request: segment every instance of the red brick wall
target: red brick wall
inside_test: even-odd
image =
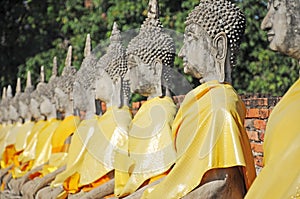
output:
[[[241,99],[243,100],[245,104],[247,109],[245,121],[245,125],[246,131],[248,135],[250,143],[254,158],[254,162],[258,174],[263,166],[263,145],[265,132],[266,128],[266,124],[268,120],[268,118],[274,107],[279,101],[282,98],[278,97],[274,97],[266,95],[241,95]],[[134,116],[144,101],[140,102],[133,102],[131,109]],[[185,97],[183,96],[175,96],[173,99],[178,108]],[[105,104],[102,103],[102,110],[106,110]]]
[[[279,101],[282,98],[278,97],[267,96],[251,95],[243,95],[241,97],[245,104],[247,109],[245,124],[244,124],[248,135],[254,158],[254,162],[258,174],[263,166],[263,145],[266,126],[269,116],[272,111],[274,107]]]

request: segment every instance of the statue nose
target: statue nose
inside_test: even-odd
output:
[[[270,10],[264,18],[261,24],[261,29],[263,30],[267,30],[271,29],[272,25],[271,18],[272,14],[270,12]]]
[[[181,58],[183,58],[185,56],[185,52],[183,51],[185,51],[184,46],[180,49],[178,56]]]

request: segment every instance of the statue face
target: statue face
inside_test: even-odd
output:
[[[68,95],[69,94],[65,94],[61,89],[57,88],[55,88],[55,96],[54,94],[56,109],[61,112],[64,112],[69,104],[71,103],[71,100]]]
[[[179,53],[179,57],[183,58],[184,66],[184,72],[191,75],[197,79],[201,79],[207,76],[212,69],[214,65],[214,60],[211,49],[212,49],[211,43],[212,43],[210,38],[207,34],[199,25],[195,24],[191,24],[186,27],[184,37],[184,44]]]
[[[39,118],[41,116],[40,111],[40,106],[38,102],[34,99],[31,99],[30,104],[30,112],[31,112],[33,117],[35,118]]]
[[[130,87],[132,92],[134,93],[138,93],[145,96],[149,96],[157,92],[158,88],[161,87],[161,75],[162,65],[159,61],[159,60],[154,61],[152,64],[147,64],[142,61],[138,56],[134,55],[130,55],[128,59],[128,68],[129,68],[127,76],[129,77],[130,81]]]
[[[26,117],[30,112],[29,113],[29,109],[28,105],[21,101],[19,101],[19,111],[20,115],[22,118],[26,118]]]
[[[107,103],[111,101],[112,96],[113,92],[113,82],[112,80],[105,70],[100,70],[100,75],[97,76],[96,85],[96,99],[100,99],[102,101]]]
[[[294,4],[294,7],[288,5],[287,1],[291,0],[271,0],[268,4],[268,12],[263,21],[260,27],[267,32],[268,39],[270,43],[270,48],[275,51],[278,51],[293,57],[300,59],[300,14],[299,10],[300,8],[300,4],[299,0],[296,0],[289,4]]]
[[[50,99],[49,99],[45,97],[43,97],[44,99],[42,103],[41,104],[40,108],[41,114],[45,115],[46,116],[51,113],[52,113],[52,112],[54,108],[53,104],[51,103]]]
[[[19,116],[17,110],[14,106],[10,105],[9,108],[9,118],[14,121],[17,121]]]

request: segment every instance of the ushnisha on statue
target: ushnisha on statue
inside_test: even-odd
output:
[[[125,50],[121,43],[121,36],[116,23],[114,23],[112,34],[110,38],[111,42],[105,55],[103,55],[97,63],[95,77],[96,97],[107,104],[107,111],[101,116],[95,116],[91,119],[86,119],[81,122],[77,130],[73,135],[70,147],[70,152],[67,164],[67,169],[62,173],[58,175],[52,184],[55,188],[63,185],[64,191],[71,198],[90,198],[101,197],[113,193],[114,184],[113,175],[114,166],[116,153],[123,152],[127,152],[127,135],[128,127],[131,121],[131,114],[128,107],[129,101],[129,84],[124,79],[127,69],[127,61],[125,55]],[[78,194],[73,194],[80,191],[82,191]]]
[[[249,199],[266,198],[272,198],[276,199],[285,198],[299,198],[300,190],[300,175],[298,166],[300,162],[299,158],[294,158],[300,156],[300,150],[299,146],[300,138],[299,118],[300,110],[300,90],[300,79],[298,79],[290,88],[273,110],[269,118],[266,129],[264,141],[264,167],[254,182],[245,198]],[[277,51],[296,59],[300,61],[300,0],[270,0],[268,7],[268,12],[260,27],[267,32],[271,50]]]
[[[194,198],[243,198],[255,177],[253,158],[248,138],[243,125],[246,111],[244,104],[229,82],[232,68],[235,64],[235,58],[245,27],[245,17],[238,7],[226,0],[204,0],[187,16],[184,44],[179,54],[184,60],[184,71],[199,79],[203,83],[187,94],[177,114],[172,127],[172,133],[177,152],[177,159],[173,168],[162,182],[144,192],[143,198]]]
[[[170,96],[169,85],[169,77],[171,68],[173,65],[175,54],[175,48],[173,39],[165,32],[159,19],[158,1],[154,0],[150,0],[147,17],[142,25],[138,35],[131,40],[127,48],[128,64],[129,70],[127,76],[130,81],[131,91],[148,97],[148,99],[142,106],[136,114],[130,125],[128,135],[128,151],[130,160],[126,166],[126,163],[120,171],[116,170],[115,179],[115,196],[120,197],[134,193],[138,189],[144,184],[150,186],[151,183],[165,176],[168,171],[175,161],[176,155],[171,134],[171,127],[176,111],[175,104]],[[116,162],[123,162],[117,159]]]
[[[71,64],[72,50],[72,46],[70,46],[67,55],[65,65],[62,72],[61,76],[57,79],[56,86],[54,89],[54,96],[55,100],[56,110],[60,111],[64,116],[63,120],[55,130],[51,138],[51,154],[48,162],[38,171],[32,175],[37,176],[32,180],[31,180],[22,186],[21,192],[24,199],[29,198],[27,199],[34,198],[37,192],[42,188],[48,185],[55,178],[57,174],[62,172],[65,168],[66,161],[68,154],[68,147],[70,144],[70,137],[74,132],[79,124],[80,121],[79,116],[73,116],[73,106],[72,99],[73,85],[75,78],[76,70]],[[53,60],[56,62],[56,59]]]

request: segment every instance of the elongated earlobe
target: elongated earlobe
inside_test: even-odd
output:
[[[227,39],[225,31],[220,33],[218,33],[213,40],[213,45],[216,49],[217,52],[215,56],[217,64],[216,65],[216,71],[219,77],[219,82],[224,82],[225,80],[225,67],[227,51]]]
[[[156,86],[157,85],[156,91],[157,90],[159,96],[162,96],[163,95],[162,88],[162,66],[163,68],[161,60],[155,60],[154,65],[153,63],[154,67],[154,76],[159,78],[156,80],[157,82]]]

